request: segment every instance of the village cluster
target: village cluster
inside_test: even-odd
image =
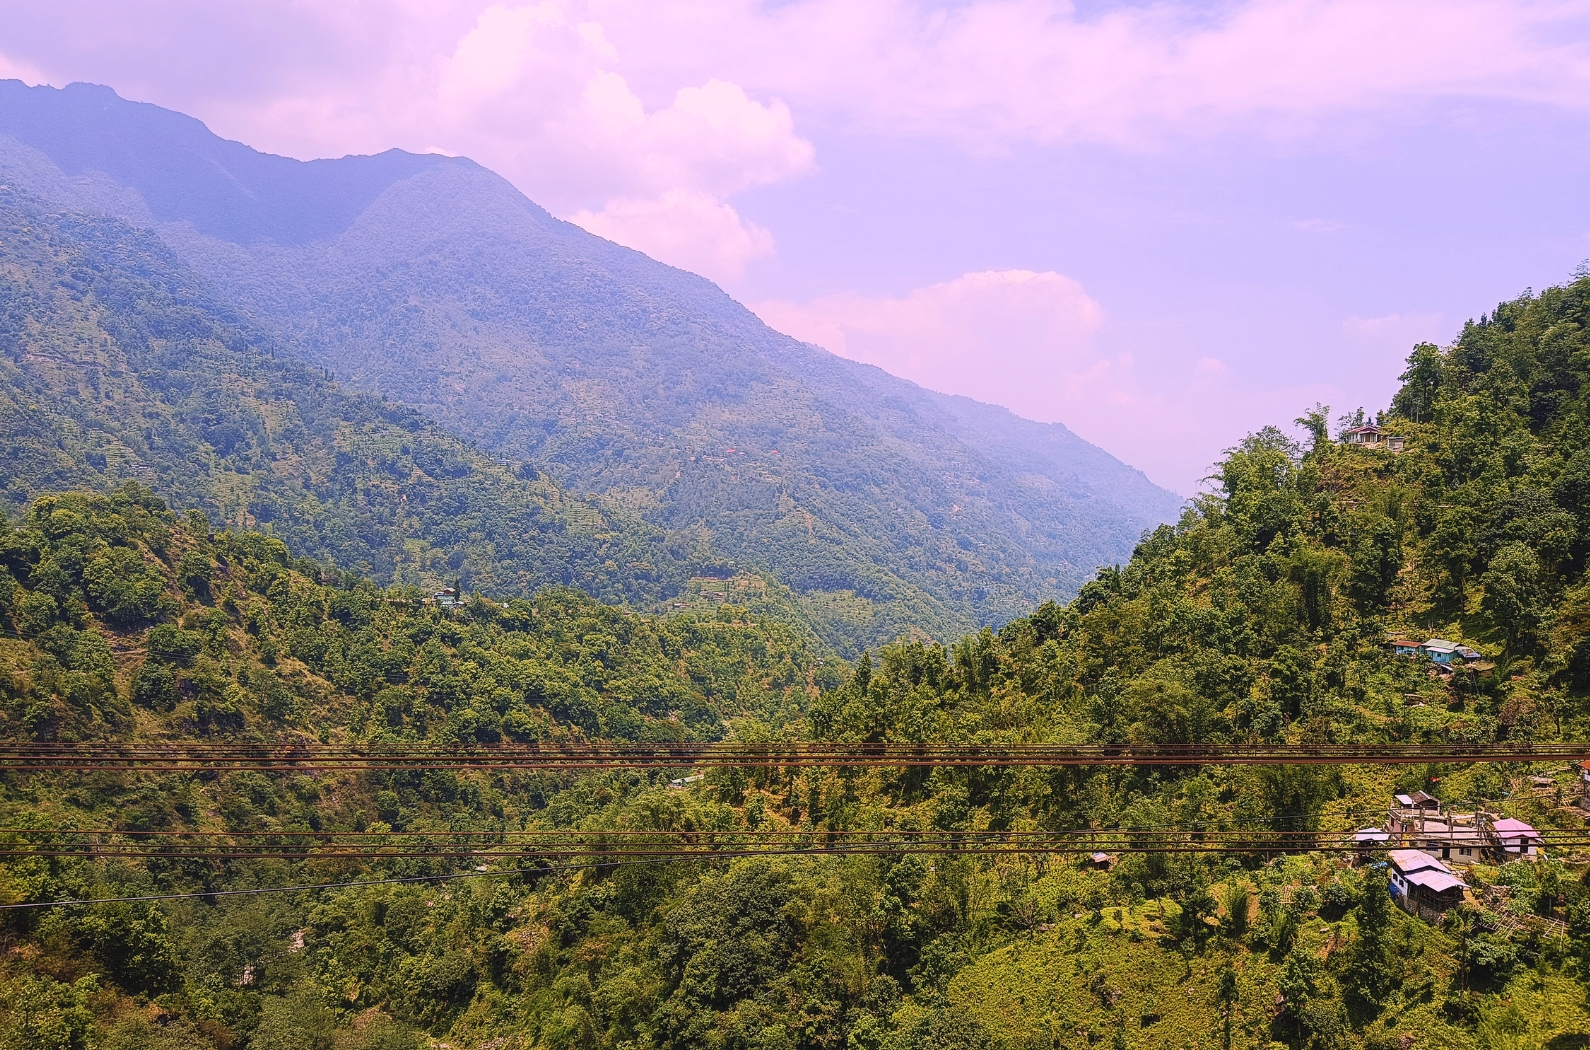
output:
[[[1467,812],[1450,811],[1440,800],[1422,791],[1394,795],[1385,828],[1367,827],[1355,832],[1358,863],[1386,865],[1390,896],[1408,913],[1435,924],[1449,911],[1468,902],[1493,923],[1514,923],[1496,907],[1508,891],[1506,887],[1485,885],[1475,874],[1463,874],[1477,864],[1500,865],[1515,861],[1535,862],[1545,858],[1542,835],[1528,823],[1480,808]],[[1581,812],[1590,807],[1590,761],[1574,766],[1579,782]],[[1560,920],[1531,916],[1529,921],[1551,933],[1564,933]],[[1529,777],[1538,792],[1560,791],[1552,777]],[[1377,859],[1384,850],[1384,861]]]
[[[1431,674],[1448,678],[1454,671],[1465,670],[1482,674],[1493,670],[1495,665],[1480,652],[1466,645],[1440,638],[1430,638],[1423,643],[1397,634],[1387,638],[1387,644],[1396,655],[1427,659],[1431,666]]]

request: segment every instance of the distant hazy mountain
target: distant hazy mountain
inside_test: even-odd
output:
[[[367,573],[381,581],[437,585],[456,581],[497,594],[527,593],[554,584],[572,585],[610,601],[652,605],[681,593],[694,573],[723,574],[724,565],[698,556],[689,537],[669,536],[629,515],[568,496],[532,471],[509,471],[405,406],[342,390],[309,366],[275,355],[274,341],[233,316],[156,236],[115,219],[45,213],[15,188],[0,188],[0,506],[15,510],[40,493],[76,488],[111,489],[132,481],[153,487],[178,508],[202,508],[212,520],[266,531],[287,541],[294,552]]]
[[[1143,530],[1176,514],[1179,499],[1060,425],[1031,423],[998,408],[935,393],[774,332],[714,285],[556,220],[499,177],[467,160],[401,153],[304,163],[261,153],[214,136],[199,121],[83,84],[57,90],[0,81],[0,158],[6,177],[65,206],[113,213],[154,228],[180,256],[253,317],[282,333],[282,348],[360,388],[403,401],[504,459],[531,463],[571,489],[604,495],[665,530],[690,530],[724,559],[777,573],[840,644],[868,643],[914,625],[940,634],[1007,619],[1042,598],[1071,594],[1097,565],[1125,560]]]

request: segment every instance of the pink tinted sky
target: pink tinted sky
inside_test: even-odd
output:
[[[1067,424],[1176,490],[1190,493],[1223,448],[1263,423],[1288,421],[1310,404],[1383,406],[1413,341],[1448,341],[1463,321],[1526,287],[1561,281],[1590,250],[1590,197],[1581,192],[1590,156],[1590,2],[1218,0],[1187,4],[865,0],[484,3],[395,0],[217,3],[0,2],[0,75],[59,85],[82,79],[201,117],[219,134],[302,159],[400,147],[466,154],[501,172],[556,215],[717,280],[776,327],[926,384]]]

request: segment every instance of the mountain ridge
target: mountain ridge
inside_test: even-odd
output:
[[[169,202],[130,208],[140,168],[94,176],[88,146],[67,149],[15,115],[36,108],[40,90],[0,89],[0,133],[14,138],[1,152],[8,176],[71,207],[103,209],[152,226],[177,253],[257,322],[280,332],[287,351],[361,389],[412,405],[495,456],[532,463],[566,487],[620,501],[659,528],[706,530],[715,552],[783,579],[814,606],[851,608],[847,632],[855,644],[900,632],[918,615],[899,608],[906,589],[917,588],[933,597],[932,629],[953,631],[1009,620],[1043,599],[1071,594],[1099,565],[1123,561],[1146,528],[1174,516],[1181,501],[1064,428],[930,391],[774,332],[715,285],[558,221],[498,176],[466,159],[385,154],[357,161],[406,166],[341,230],[317,240],[265,238],[263,218],[244,233],[216,224],[201,193],[188,214]],[[278,162],[300,165],[299,186],[344,162],[289,162],[224,142],[174,113],[169,121],[194,157],[217,150],[243,179],[288,196]],[[96,143],[116,97],[109,90],[78,87],[50,97],[58,109],[68,95],[98,108],[77,134]],[[278,227],[301,230],[326,217],[275,218]],[[164,114],[138,108],[133,124]]]

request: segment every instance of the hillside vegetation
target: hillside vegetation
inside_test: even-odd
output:
[[[851,654],[915,627],[942,639],[1015,617],[1045,599],[1072,595],[1099,565],[1123,562],[1144,530],[1176,515],[1180,500],[1061,426],[1023,421],[1002,409],[936,394],[775,333],[710,283],[557,221],[497,176],[464,159],[402,154],[301,163],[221,140],[189,117],[121,100],[107,89],[80,84],[60,90],[0,82],[0,174],[62,208],[121,216],[158,234],[229,302],[278,335],[280,352],[418,410],[493,455],[533,466],[569,492],[593,493],[751,573],[774,576],[790,589],[829,643]]]
[[[1305,448],[1275,429],[1248,437],[1220,464],[1217,488],[1076,597],[947,647],[903,639],[844,669],[822,662],[791,629],[736,609],[647,620],[560,590],[503,605],[479,597],[454,612],[295,560],[281,543],[244,532],[214,534],[137,489],[38,500],[5,536],[10,673],[3,724],[8,737],[219,741],[310,734],[323,739],[457,742],[544,738],[938,741],[1348,741],[1584,739],[1590,694],[1584,675],[1587,427],[1586,281],[1502,305],[1444,349],[1417,347],[1386,425],[1409,439],[1402,453],[1337,445],[1323,409],[1304,416]],[[1059,855],[768,856],[566,870],[500,860],[449,884],[370,884],[275,895],[5,912],[5,1038],[17,1045],[297,1048],[413,1047],[429,1037],[456,1047],[1012,1048],[1069,1046],[1576,1047],[1589,1038],[1590,902],[1580,855],[1472,869],[1475,886],[1501,889],[1433,927],[1391,907],[1380,870],[1302,848],[1284,857],[1239,853],[1129,854],[1107,872]],[[833,831],[1118,828],[1336,830],[1380,821],[1391,791],[1424,787],[1455,805],[1483,802],[1542,827],[1584,827],[1569,770],[1515,766],[716,771],[681,791],[649,772],[231,775],[5,774],[3,827],[265,831],[265,842],[309,848],[318,832],[382,829],[437,848],[462,831],[796,830],[818,845]],[[13,902],[456,873],[457,860],[324,858],[305,861],[24,859],[8,863],[0,891]],[[1386,649],[1387,632],[1436,633],[1480,647],[1495,668],[1448,682]],[[1566,937],[1489,933],[1480,909],[1563,920]],[[1523,773],[1556,777],[1558,792],[1522,790]]]
[[[46,212],[22,193],[0,188],[0,430],[0,498],[16,509],[38,493],[73,487],[113,488],[130,480],[155,487],[177,505],[202,510],[216,522],[266,531],[288,543],[295,552],[366,574],[379,581],[436,587],[458,581],[496,593],[529,595],[549,585],[572,585],[606,600],[649,606],[681,595],[695,576],[731,577],[734,570],[693,533],[667,534],[617,506],[572,497],[532,468],[495,462],[403,406],[344,391],[322,374],[280,354],[280,345],[236,317],[154,237],[115,220]]]

